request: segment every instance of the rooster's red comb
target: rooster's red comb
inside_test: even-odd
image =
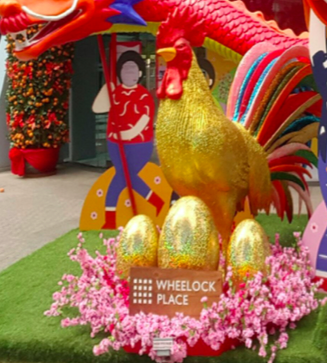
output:
[[[171,46],[174,42],[180,38],[184,38],[190,42],[191,46],[197,47],[202,46],[206,36],[207,32],[207,28],[205,22],[205,18],[203,13],[201,10],[196,12],[185,6],[182,10],[175,9],[175,11],[169,15],[167,19],[160,26],[157,35],[157,47],[160,48]]]

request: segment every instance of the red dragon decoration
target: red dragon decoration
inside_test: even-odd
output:
[[[174,8],[180,11],[187,8],[190,13],[196,13],[198,17],[202,17],[206,31],[204,36],[237,53],[243,55],[256,44],[263,42],[268,42],[272,45],[285,49],[296,44],[307,44],[307,34],[297,36],[290,30],[281,31],[275,22],[267,22],[261,13],[250,13],[241,1],[215,0],[73,0],[0,0],[0,30],[2,34],[13,33],[22,33],[25,37],[24,42],[17,43],[16,56],[22,60],[28,60],[37,57],[46,50],[54,46],[84,38],[92,34],[108,31],[115,24],[127,24],[144,26],[143,31],[147,31],[146,24],[160,23],[166,20]],[[41,30],[30,40],[25,32],[29,27],[38,24]]]

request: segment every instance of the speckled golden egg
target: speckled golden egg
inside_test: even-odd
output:
[[[217,270],[219,259],[219,247],[218,234],[213,221],[210,211],[203,201],[196,197],[188,196],[180,199],[173,205],[169,212],[163,225],[161,234],[159,238],[158,265],[161,268],[191,269],[198,270]]]
[[[158,239],[158,234],[156,226],[148,216],[143,215],[139,215],[132,218],[127,224],[122,233],[117,251],[117,266],[116,264],[117,273],[123,278],[129,278],[130,267],[157,267],[157,261]]]
[[[259,270],[264,274],[268,274],[268,269],[265,260],[271,253],[270,244],[264,230],[259,223],[252,219],[248,219],[241,222],[236,228],[232,234],[228,248],[228,265],[232,267],[233,275],[233,282],[237,285],[242,282],[247,273],[249,277],[254,276]]]

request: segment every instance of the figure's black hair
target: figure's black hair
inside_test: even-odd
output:
[[[212,84],[208,87],[211,89],[214,85],[215,81],[215,71],[213,66],[211,63],[211,62],[204,58],[200,57],[197,59],[199,67],[203,70],[208,74],[210,80],[212,80]]]
[[[143,59],[140,54],[134,51],[126,51],[120,56],[116,64],[116,73],[121,84],[122,82],[123,84],[121,77],[121,71],[124,64],[128,61],[132,61],[136,63],[139,69],[142,73],[138,80],[138,84],[141,81],[145,74],[145,63]]]

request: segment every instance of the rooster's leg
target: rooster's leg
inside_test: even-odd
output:
[[[226,262],[227,256],[227,252],[234,218],[236,210],[237,198],[231,193],[218,193],[214,201],[212,199],[210,205],[216,227],[222,239],[222,251]]]

